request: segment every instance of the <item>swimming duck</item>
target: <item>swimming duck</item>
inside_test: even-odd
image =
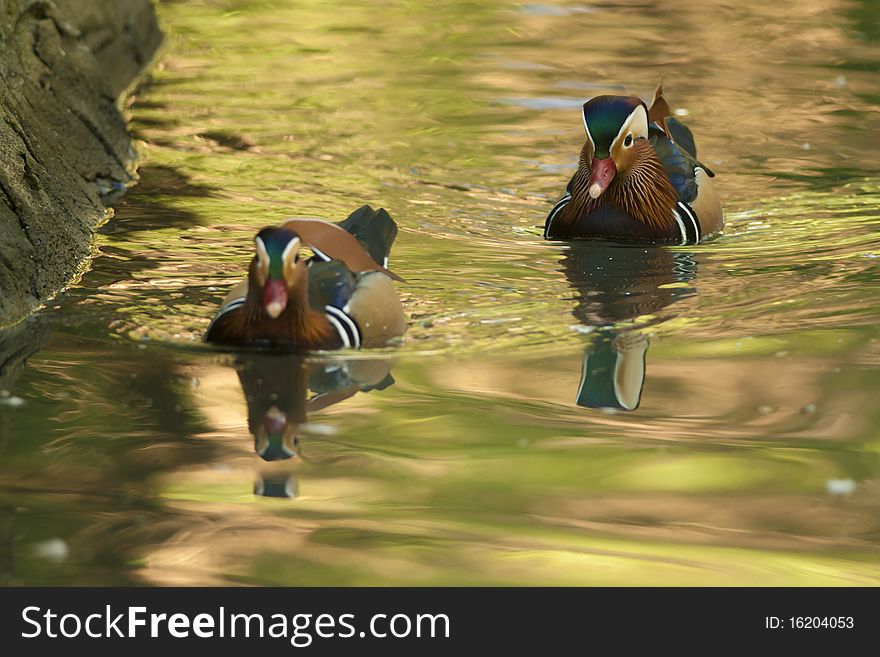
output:
[[[385,210],[363,206],[338,225],[317,219],[291,219],[276,227],[263,228],[255,238],[255,254],[250,264],[248,276],[227,295],[207,331],[205,341],[241,346],[285,346],[303,350],[319,350],[384,346],[405,332],[405,319],[401,303],[391,279],[403,280],[387,269],[388,255],[398,232],[397,225]],[[309,247],[314,256],[301,258],[303,247]]]
[[[670,107],[658,85],[650,108],[640,98],[604,95],[592,98],[583,105],[583,118],[587,139],[580,156],[579,165],[564,194],[551,211],[545,223],[544,238],[549,239],[590,237],[647,243],[695,244],[723,227],[723,213],[719,197],[713,185],[714,172],[697,160],[695,143],[691,131],[671,115]]]

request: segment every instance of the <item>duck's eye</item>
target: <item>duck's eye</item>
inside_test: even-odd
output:
[[[633,142],[633,138],[632,134],[628,134],[625,139],[624,141],[624,145],[625,147],[629,147],[631,146]]]

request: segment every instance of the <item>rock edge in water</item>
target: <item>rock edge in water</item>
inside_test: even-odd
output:
[[[135,154],[121,107],[126,91],[150,63],[163,38],[151,0],[0,0],[0,328],[19,322],[76,278],[90,254],[93,234],[108,214],[108,201],[136,179]]]

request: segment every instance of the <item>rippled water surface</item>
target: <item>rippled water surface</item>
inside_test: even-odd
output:
[[[159,65],[131,102],[132,129],[142,148],[141,182],[125,196],[98,238],[93,266],[71,290],[0,340],[0,577],[7,584],[335,584],[880,585],[880,163],[876,128],[880,114],[880,6],[873,1],[803,0],[795,13],[784,3],[639,0],[597,3],[234,1],[162,2],[168,44]],[[392,258],[411,325],[402,348],[372,353],[299,356],[224,353],[201,345],[201,337],[224,291],[245,272],[255,230],[290,215],[341,219],[364,202],[387,208],[402,227]],[[542,241],[541,225],[575,167],[583,137],[578,105],[598,92],[650,95],[661,76],[669,100],[695,133],[701,158],[715,170],[729,220],[723,235],[697,247],[656,248]]]

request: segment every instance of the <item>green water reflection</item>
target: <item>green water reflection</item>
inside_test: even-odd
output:
[[[0,579],[9,584],[519,584],[880,585],[880,236],[880,177],[874,125],[879,108],[876,2],[802,2],[798,13],[766,3],[640,2],[518,4],[502,2],[360,3],[203,0],[159,5],[170,40],[161,65],[129,109],[143,156],[140,184],[123,199],[99,238],[92,270],[51,307],[0,340],[0,534]],[[401,225],[391,264],[408,282],[399,286],[411,322],[403,348],[376,353],[311,358],[218,353],[199,342],[220,298],[244,272],[255,230],[290,215],[341,219],[362,203],[386,207]],[[583,135],[577,107],[589,95],[622,90],[648,96],[661,75],[669,98],[695,132],[702,157],[716,171],[729,220],[724,236],[695,247],[653,248],[543,242],[540,227],[575,166]]]

